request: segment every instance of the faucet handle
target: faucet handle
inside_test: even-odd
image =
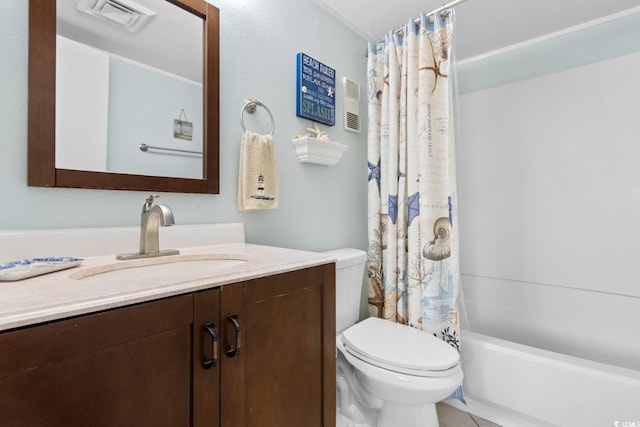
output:
[[[159,198],[160,196],[156,194],[151,194],[146,200],[145,204],[143,206],[143,212],[148,212],[146,211],[150,210],[153,205],[154,201],[155,198]]]

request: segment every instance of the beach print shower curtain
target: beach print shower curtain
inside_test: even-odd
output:
[[[454,136],[451,79],[451,44],[453,36],[453,9],[429,18],[423,15],[418,23],[411,21],[402,32],[388,32],[384,42],[370,43],[368,59],[368,226],[369,241],[368,254],[369,310],[371,315],[412,326],[434,335],[460,350],[458,313],[456,304],[459,282]]]

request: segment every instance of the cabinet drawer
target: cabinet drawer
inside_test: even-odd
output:
[[[0,378],[22,370],[32,369],[41,365],[56,362],[74,355],[92,352],[192,323],[193,304],[191,295],[176,297],[102,312],[6,332],[0,334]]]

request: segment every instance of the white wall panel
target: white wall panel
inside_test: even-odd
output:
[[[638,104],[640,97],[640,52],[530,79],[464,94],[459,99],[458,159],[463,285],[467,312],[472,330],[533,346],[638,370],[640,349],[640,281],[638,277],[640,230],[640,108]]]
[[[56,141],[65,141],[56,145],[56,167],[60,168],[99,171],[107,171],[107,155],[109,92],[109,54],[57,35],[56,42],[57,55],[56,70]]]
[[[463,244],[463,271],[469,274],[572,287],[640,297],[637,275],[640,201],[640,115],[637,102],[640,97],[640,84],[636,81],[640,71],[640,52],[610,60],[537,78],[463,95],[460,99],[460,134],[458,141],[461,217]]]

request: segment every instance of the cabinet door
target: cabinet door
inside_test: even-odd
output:
[[[218,426],[220,414],[219,408],[220,354],[219,346],[220,338],[220,295],[219,288],[194,293],[194,315],[193,330],[194,341],[193,364],[193,427],[213,427]]]
[[[223,287],[221,293],[223,349],[221,377],[221,425],[227,427],[266,427],[277,426],[298,427],[335,426],[335,266],[331,264],[263,278]]]
[[[162,426],[173,427],[191,425],[191,384],[193,299],[191,295],[177,297],[55,322],[0,334],[0,424],[10,426]]]

